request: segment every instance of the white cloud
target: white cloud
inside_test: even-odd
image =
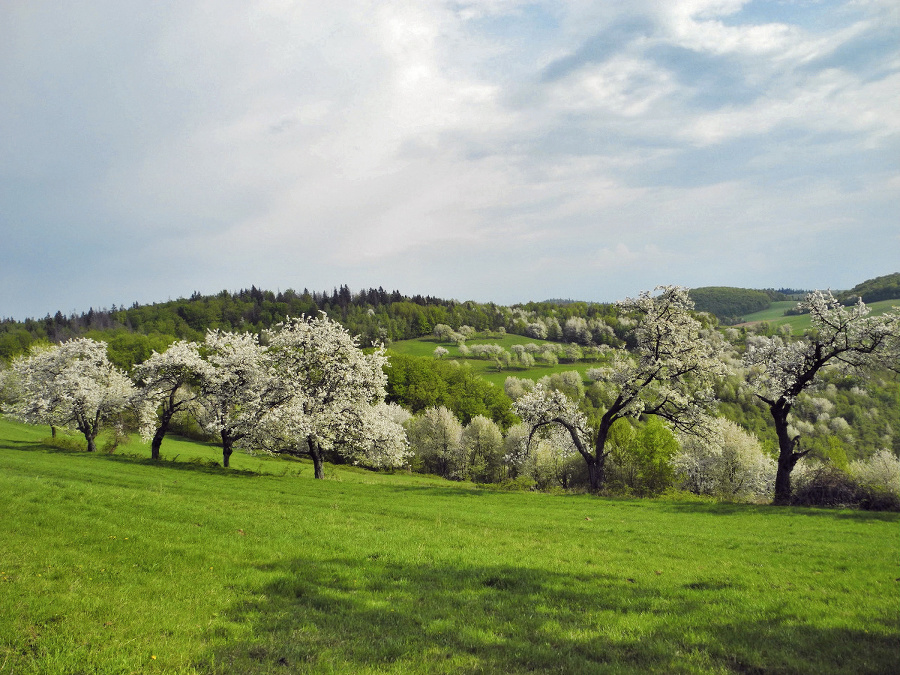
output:
[[[349,281],[378,286],[403,281],[412,293],[443,287],[445,295],[514,300],[604,292],[603,300],[671,280],[678,283],[717,274],[709,283],[728,284],[745,263],[761,285],[777,285],[791,255],[770,242],[820,237],[818,251],[878,236],[896,223],[900,49],[881,38],[900,22],[893,2],[766,6],[763,18],[746,18],[753,5],[737,0],[632,3],[412,2],[362,0],[338,4],[268,0],[251,3],[184,2],[135,8],[108,2],[73,8],[13,2],[0,7],[0,122],[7,131],[0,140],[0,232],[18,251],[0,281],[19,289],[0,315],[56,311],[55,285],[21,284],[36,269],[57,269],[63,278],[103,260],[140,260],[85,278],[69,305],[98,305],[124,288],[113,270],[127,269],[134,278],[130,296],[150,287],[176,296],[191,290],[249,285],[329,287]],[[900,257],[889,244],[844,265],[850,274]],[[817,270],[812,254],[791,269]],[[541,270],[539,280],[520,273],[520,269]]]

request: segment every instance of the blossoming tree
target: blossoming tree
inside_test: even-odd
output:
[[[96,438],[103,427],[122,412],[134,397],[134,388],[129,378],[109,361],[105,343],[86,338],[78,338],[47,348],[42,348],[15,360],[12,365],[12,375],[16,397],[10,411],[15,417],[30,423],[75,428],[84,435],[89,453],[96,450]]]
[[[425,472],[439,475],[445,478],[458,477],[463,463],[463,451],[461,443],[463,426],[453,412],[443,406],[427,408],[408,423],[409,438],[418,461]]]
[[[402,463],[408,453],[404,428],[394,419],[390,407],[379,405],[384,401],[386,378],[383,368],[388,363],[382,347],[368,354],[358,347],[357,341],[339,324],[323,316],[289,319],[267,334],[268,344],[267,353],[279,400],[261,416],[253,437],[254,444],[267,451],[309,455],[313,461],[315,478],[324,478],[324,454],[333,450],[354,463],[372,466],[396,466]]]
[[[897,310],[881,316],[870,316],[870,311],[861,300],[853,307],[844,307],[828,292],[815,291],[798,305],[799,310],[810,315],[812,327],[801,340],[789,340],[779,336],[760,338],[749,344],[743,361],[749,369],[749,380],[758,398],[768,406],[773,418],[779,445],[779,454],[775,483],[774,504],[788,504],[791,499],[791,473],[797,463],[810,450],[799,450],[800,436],[789,432],[789,416],[800,393],[814,386],[821,371],[831,365],[858,370],[876,363],[897,367],[900,314]]]
[[[201,358],[198,345],[193,342],[177,341],[162,353],[155,352],[147,360],[135,367],[133,375],[139,386],[141,435],[151,442],[151,459],[159,460],[162,441],[175,414],[188,408],[197,398],[201,381],[208,368],[208,363]]]
[[[228,468],[235,444],[245,439],[256,430],[260,419],[267,411],[285,398],[277,379],[273,377],[273,372],[265,350],[260,344],[256,335],[248,333],[209,331],[200,350],[207,365],[201,372],[198,396],[196,400],[198,420],[206,430],[220,436],[223,450],[223,465]]]
[[[636,321],[633,333],[636,345],[632,351],[616,350],[610,364],[597,372],[598,385],[602,387],[604,409],[597,419],[589,420],[574,401],[559,391],[550,389],[540,384],[516,401],[515,408],[520,417],[531,426],[531,437],[544,426],[560,425],[569,433],[576,448],[587,464],[591,491],[598,492],[604,481],[605,463],[609,454],[606,443],[612,425],[621,418],[654,415],[666,420],[678,431],[704,434],[708,429],[709,415],[716,404],[712,388],[715,379],[724,375],[725,367],[721,358],[722,342],[704,333],[702,325],[692,314],[693,304],[685,288],[674,286],[657,287],[658,296],[645,291],[636,299],[629,298],[620,303],[621,310]]]

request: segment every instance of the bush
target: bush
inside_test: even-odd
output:
[[[765,455],[757,438],[730,420],[719,418],[714,420],[715,432],[709,439],[684,434],[679,437],[680,447],[673,460],[682,488],[696,494],[715,496],[722,499],[739,500],[770,496],[773,488],[775,475],[775,461]]]
[[[867,460],[851,462],[850,472],[858,483],[858,496],[860,507],[870,510],[883,510],[900,511],[900,459],[887,450],[881,450]]]
[[[841,507],[852,507],[858,505],[857,493],[859,492],[859,486],[853,478],[835,467],[828,465],[822,465],[800,475],[795,486],[791,503],[798,506]]]
[[[855,475],[848,474],[832,465],[820,465],[806,466],[797,472],[792,503],[799,506],[841,507],[859,508],[867,510],[888,511],[900,511],[900,493],[889,479],[893,476],[894,462],[900,469],[900,463],[891,454],[887,453],[893,461],[884,457],[879,453],[866,462],[854,462],[850,469]]]

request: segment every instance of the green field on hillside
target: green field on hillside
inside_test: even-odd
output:
[[[444,360],[456,360],[467,365],[480,376],[502,388],[507,377],[511,376],[536,380],[556,372],[576,371],[582,374],[584,380],[587,369],[598,367],[598,362],[582,361],[574,363],[561,363],[554,365],[536,365],[530,368],[512,366],[498,371],[496,363],[491,360],[462,357],[455,343],[438,341],[436,338],[427,337],[393,342],[389,349],[398,353],[407,355],[433,357],[434,348],[441,346],[449,351]],[[493,338],[479,338],[467,340],[466,344],[470,346],[481,344],[497,344],[509,351],[514,344],[546,344],[546,341],[509,334]]]
[[[744,316],[745,324],[765,321],[777,327],[787,324],[791,326],[794,334],[799,335],[811,325],[808,315],[785,316],[784,311],[797,307],[797,301],[781,301],[772,303],[768,309]],[[900,300],[895,299],[875,302],[867,305],[871,310],[871,315],[878,316],[896,307],[900,307]]]
[[[217,447],[166,439],[161,463],[151,463],[147,447],[135,441],[111,454],[58,449],[42,443],[49,430],[0,421],[0,673],[32,674],[119,673],[810,673],[882,673],[894,670],[897,657],[900,544],[897,515],[723,504],[682,499],[649,501],[491,491],[419,476],[378,474],[344,467],[328,467],[325,481],[314,481],[308,463],[235,455],[232,471],[212,465],[219,456]]]

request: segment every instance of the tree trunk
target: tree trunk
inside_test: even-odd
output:
[[[230,465],[230,456],[232,456],[234,439],[226,431],[221,432],[223,452],[223,466],[228,469]]]
[[[605,480],[605,464],[608,453],[605,452],[605,444],[611,427],[617,418],[607,413],[601,420],[595,441],[594,454],[592,455],[583,451],[582,454],[588,464],[588,469],[591,493],[598,494],[603,485]]]
[[[596,494],[601,490],[605,481],[605,468],[606,454],[601,453],[600,457],[591,457],[589,461],[586,457],[588,472],[591,493]]]
[[[174,412],[175,411],[168,407],[164,409],[160,419],[160,424],[156,431],[151,444],[151,459],[156,460],[160,460],[160,454],[161,444],[166,433]]]
[[[54,425],[50,425],[51,433],[51,438],[55,439],[57,435],[57,430],[55,426]]]
[[[95,437],[85,432],[85,436],[87,443],[87,452],[95,452],[96,448]]]
[[[311,438],[307,438],[310,455],[313,461],[314,467],[314,479],[324,479],[324,465],[322,453],[316,442]]]
[[[798,438],[791,439],[788,430],[787,417],[791,407],[781,399],[770,407],[775,426],[779,444],[779,454],[777,466],[773,504],[778,505],[787,505],[791,503],[792,494],[791,473],[797,462],[805,453],[794,453]]]

